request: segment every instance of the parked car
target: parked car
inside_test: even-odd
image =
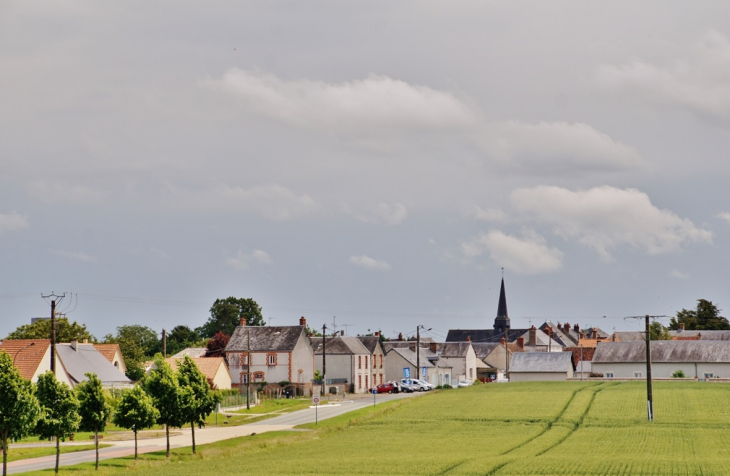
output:
[[[389,383],[385,383],[387,384],[381,384],[376,387],[373,387],[369,389],[369,393],[373,393],[375,390],[378,394],[383,393],[394,393],[395,389],[393,385]]]
[[[399,383],[402,388],[404,392],[410,393],[421,390],[418,386],[413,384],[412,381],[410,384],[407,379],[402,379]]]
[[[467,387],[472,385],[473,383],[472,381],[466,380],[459,380],[458,385],[458,387]]]
[[[435,387],[431,384],[423,380],[417,379],[411,379],[411,383],[416,386],[418,387],[418,391],[429,391],[434,389]]]

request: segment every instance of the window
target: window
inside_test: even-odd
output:
[[[368,360],[369,362],[368,356],[365,356],[365,369],[368,369]]]
[[[614,372],[605,372],[605,377],[608,378],[614,378]]]
[[[643,375],[642,372],[633,372],[634,379],[635,378],[642,378]]]
[[[383,373],[379,374],[380,383],[382,386],[383,382],[383,374],[381,374]]]
[[[240,365],[243,366],[248,365],[248,355],[246,354],[241,354],[240,359]]]
[[[247,384],[248,382],[248,374],[245,372],[241,372],[240,375],[240,383],[243,384]]]
[[[264,379],[264,373],[262,372],[254,372],[253,376],[253,380],[256,381],[263,381]]]
[[[469,378],[472,379],[473,379],[473,370],[475,369],[471,368],[469,370]]]
[[[705,372],[704,375],[704,376],[706,379],[709,378],[714,378],[714,373],[709,373]]]
[[[362,375],[358,375],[358,388],[362,388]]]
[[[358,369],[362,368],[362,356],[358,356]]]
[[[369,387],[369,378],[366,374],[365,379],[365,387]]]
[[[273,366],[277,365],[277,354],[273,353],[269,353],[271,354],[267,354],[267,363],[269,366]]]

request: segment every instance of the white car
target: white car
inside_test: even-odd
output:
[[[423,380],[417,379],[411,379],[411,383],[416,386],[419,387],[419,391],[429,391],[434,389],[435,387],[431,384]]]
[[[458,387],[467,387],[472,385],[473,383],[472,381],[466,380],[460,380],[458,383]]]

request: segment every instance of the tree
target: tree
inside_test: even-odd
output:
[[[96,452],[95,469],[98,470],[99,462],[99,442],[98,433],[104,431],[107,423],[111,414],[111,408],[105,397],[101,381],[95,373],[86,373],[88,380],[82,382],[76,387],[76,392],[79,403],[79,412],[81,419],[79,428],[83,431],[89,431],[94,433],[95,437],[95,448]]]
[[[143,363],[154,355],[155,349],[159,344],[159,340],[156,332],[148,327],[140,325],[117,326],[117,332],[116,336],[109,334],[104,337],[104,343],[115,343],[119,345],[127,367],[127,377],[136,381],[140,380],[144,374]]]
[[[265,325],[261,308],[252,298],[241,298],[229,297],[225,299],[217,299],[214,303],[210,310],[210,317],[204,325],[196,329],[200,336],[204,338],[211,338],[218,332],[222,332],[228,335],[232,335],[235,329],[239,324],[241,318],[246,318],[247,325],[254,326],[261,326]]]
[[[222,357],[225,349],[230,339],[230,336],[225,334],[222,332],[217,332],[214,337],[209,340],[206,346],[206,357]]]
[[[34,394],[32,384],[24,379],[18,369],[14,366],[12,358],[3,350],[0,354],[0,441],[3,453],[3,476],[7,475],[7,454],[9,447],[9,441],[21,439],[31,434],[40,415],[40,406]]]
[[[215,410],[216,404],[220,401],[217,395],[213,393],[205,375],[201,372],[193,359],[186,355],[178,366],[178,380],[183,393],[183,411],[185,420],[191,424],[192,436],[192,453],[196,454],[195,437],[195,428],[196,424],[200,428],[204,427],[206,417]]]
[[[680,329],[680,324],[684,324],[685,330],[730,330],[730,322],[724,317],[720,316],[720,309],[710,301],[703,299],[698,299],[696,309],[692,310],[683,309],[677,312],[677,315],[670,320],[669,329],[676,330]]]
[[[80,421],[80,417],[78,413],[79,403],[72,389],[66,384],[57,381],[55,375],[49,371],[38,377],[37,390],[37,397],[42,410],[41,417],[38,421],[35,432],[39,437],[49,439],[53,436],[56,440],[56,456],[55,473],[58,473],[60,456],[60,441],[64,440],[77,431]]]
[[[85,324],[78,324],[77,322],[69,323],[68,318],[55,318],[56,336],[56,342],[70,342],[74,340],[83,341],[85,338],[92,342],[96,342],[96,338],[88,332]],[[11,340],[28,339],[51,339],[51,319],[40,319],[33,323],[19,326],[16,330],[10,333],[6,338]]]
[[[671,337],[668,331],[668,328],[661,325],[661,323],[655,321],[650,324],[650,340],[671,340]]]
[[[137,441],[138,431],[151,427],[159,419],[160,415],[159,411],[154,406],[153,400],[140,385],[124,391],[118,407],[113,417],[113,423],[118,426],[132,430],[134,434],[135,448],[135,461],[137,458]]]
[[[168,363],[163,359],[161,354],[156,354],[154,360],[154,366],[145,382],[145,391],[152,397],[153,403],[159,414],[157,422],[165,425],[167,446],[166,453],[166,457],[169,458],[170,452],[169,430],[170,426],[177,427],[181,427],[186,421],[183,411],[183,395],[176,375],[173,371]]]
[[[167,337],[166,348],[167,355],[173,355],[188,347],[201,347],[207,344],[207,339],[201,339],[197,332],[184,325],[174,327]]]

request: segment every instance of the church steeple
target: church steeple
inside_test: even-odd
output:
[[[504,278],[502,277],[497,316],[494,322],[494,327],[495,333],[503,333],[509,330],[511,326],[510,320],[508,316],[505,288],[504,282]]]

